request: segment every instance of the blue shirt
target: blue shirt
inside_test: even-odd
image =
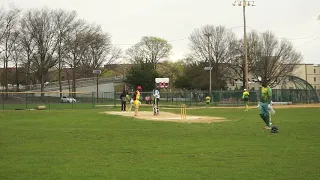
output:
[[[158,90],[154,90],[154,92],[153,96],[156,98],[160,98],[160,94]]]

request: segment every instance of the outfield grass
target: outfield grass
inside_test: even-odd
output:
[[[263,129],[263,124],[258,115],[257,108],[245,113],[242,109],[211,109],[187,110],[187,114],[227,117],[230,121],[221,123],[203,124],[187,124],[168,122],[161,122],[138,120],[126,117],[104,115],[99,113],[102,109],[26,111],[0,111],[0,180],[15,179],[75,179],[79,180],[98,179],[121,179],[140,179],[181,179],[186,180],[205,179],[242,180],[257,179],[262,180],[275,179],[279,180],[288,179],[308,179],[312,180],[319,179],[320,159],[320,141],[319,120],[320,108],[300,109],[279,109],[273,118],[273,122],[279,126],[279,134],[271,134]],[[175,113],[180,110],[170,110]]]
[[[121,107],[121,103],[120,100],[106,99],[101,99],[98,104],[95,100],[89,99],[80,99],[80,101],[76,103],[61,103],[59,99],[55,98],[48,98],[44,101],[40,101],[38,97],[34,99],[29,99],[25,101],[14,101],[9,103],[0,99],[0,110],[4,110],[27,109],[31,109],[37,106],[43,105],[47,106],[47,109],[91,109],[96,107],[96,105],[101,106],[114,106]],[[189,107],[205,107],[206,103],[204,101],[198,102],[200,101],[176,101],[170,102],[172,101],[161,100],[161,107],[180,107],[180,105],[185,104]],[[213,102],[209,105],[212,106],[243,106],[243,101],[234,101],[226,102],[222,101],[220,102]],[[140,101],[144,106],[148,106],[145,101]],[[257,105],[257,102],[250,102],[249,105]],[[148,105],[151,106],[151,104]]]

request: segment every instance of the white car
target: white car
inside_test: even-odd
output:
[[[67,97],[63,96],[61,99],[61,102],[64,103],[76,103],[76,99],[75,99],[71,97]]]

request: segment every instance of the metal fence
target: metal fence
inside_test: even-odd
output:
[[[39,106],[46,106],[47,109],[61,109],[84,108],[94,108],[93,103],[92,97],[93,97],[92,93],[82,93],[78,92],[74,93],[62,92],[63,93],[57,92],[46,92],[42,93],[38,92],[1,92],[0,97],[0,109],[5,110],[10,110],[17,109],[15,110],[26,109],[34,109]],[[72,97],[76,98],[76,102],[72,101]],[[60,96],[61,93],[61,98]]]
[[[39,106],[45,105],[47,109],[80,109],[103,108],[121,106],[120,97],[121,92],[75,92],[72,93],[68,92],[43,92],[45,93],[37,92],[0,92],[0,110],[29,109],[33,109]],[[177,92],[161,92],[160,105],[163,107],[180,107],[181,104],[185,104],[188,106],[196,106],[198,107],[205,106],[205,97],[210,94],[206,91],[181,91]],[[275,102],[290,102],[293,104],[298,104],[319,103],[318,95],[313,92],[315,91],[310,91],[294,89],[279,89],[281,90],[274,89],[272,100]],[[212,91],[211,96],[212,97],[210,105],[213,106],[243,106],[242,95],[242,91]],[[145,106],[151,105],[153,100],[152,96],[152,92],[142,92],[140,101]],[[249,105],[256,105],[259,101],[260,91],[250,91]],[[134,92],[128,93],[132,96]],[[75,99],[74,102],[71,98]]]
[[[161,106],[180,107],[181,104],[185,104],[188,106],[205,106],[205,97],[209,95],[211,98],[210,106],[243,106],[242,95],[243,91],[212,91],[211,95],[206,91],[182,91],[178,92],[162,92],[161,95],[160,102]],[[318,95],[313,91],[302,90],[296,89],[274,89],[272,99],[273,102],[287,102],[291,104],[300,104],[319,103]],[[249,105],[256,105],[260,100],[260,91],[250,91]],[[152,92],[141,92],[141,103],[146,104],[152,104]],[[120,106],[120,93],[115,93],[115,106]],[[150,97],[151,100],[149,102],[146,97]]]

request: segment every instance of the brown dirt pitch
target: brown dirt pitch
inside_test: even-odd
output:
[[[160,112],[159,115],[153,115],[153,112],[151,111],[139,111],[138,116],[134,116],[134,112],[133,111],[129,112],[108,111],[104,112],[104,114],[119,115],[124,116],[131,117],[144,120],[159,121],[175,122],[188,123],[205,123],[222,122],[227,120],[221,117],[198,116],[192,116],[187,114],[186,117],[186,119],[181,119],[181,115],[167,112]]]

